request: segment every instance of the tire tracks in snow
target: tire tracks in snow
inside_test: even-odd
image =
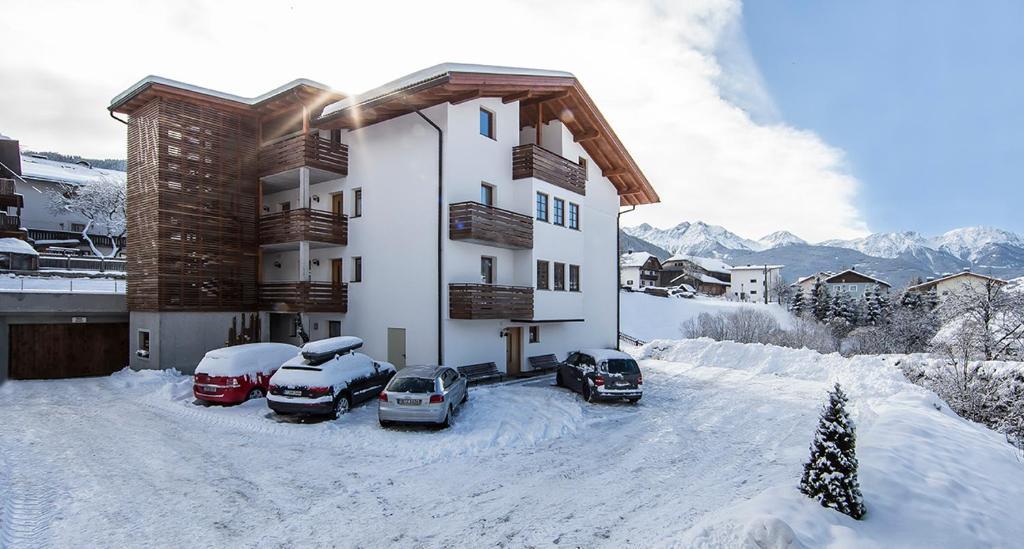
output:
[[[56,505],[62,494],[56,483],[47,475],[42,477],[26,474],[30,469],[22,465],[26,458],[5,455],[0,455],[0,548],[9,549],[47,547],[52,546],[52,539],[50,535],[50,526],[57,513]],[[38,466],[42,460],[32,459],[34,473],[43,469]],[[48,462],[44,470],[51,470]]]

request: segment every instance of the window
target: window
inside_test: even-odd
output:
[[[549,261],[539,260],[537,262],[537,289],[542,290],[546,290],[550,289],[549,284]]]
[[[564,226],[565,224],[565,204],[564,200],[555,197],[553,204],[553,224]]]
[[[538,192],[536,198],[536,219],[540,221],[548,222],[548,195]]]
[[[441,374],[441,378],[442,388],[446,390],[451,388],[457,382],[458,378],[458,374],[453,370],[448,369]]]
[[[529,343],[538,343],[540,340],[539,330],[540,326],[529,326]]]
[[[481,186],[480,203],[489,206],[495,206],[495,189],[493,185],[482,183]]]
[[[569,265],[569,291],[580,292],[580,267],[577,265]]]
[[[582,157],[578,157],[578,164],[582,169],[584,176],[584,180],[587,180],[588,166],[587,159],[581,156]]]
[[[757,293],[757,291],[755,290],[751,290],[749,293],[752,295],[756,295]]]
[[[569,214],[568,225],[570,229],[579,230],[580,226],[579,205],[574,203],[569,203]]]
[[[150,330],[139,330],[138,333],[137,351],[136,353],[139,357],[148,359],[150,355]]]
[[[353,270],[351,282],[362,282],[362,261],[361,257],[353,257],[352,260],[353,266]]]
[[[331,320],[333,321],[328,321],[328,337],[339,337],[342,335],[341,330],[341,321],[335,321]]]
[[[291,205],[290,201],[288,201],[280,203],[280,211],[284,212],[286,211],[290,211],[291,207]]]
[[[334,129],[336,130],[331,130],[330,135],[330,140],[331,144],[336,145],[341,145],[341,129]]]
[[[495,117],[494,113],[481,107],[480,110],[480,117],[479,121],[480,127],[480,134],[491,139],[495,139]]]
[[[752,279],[751,278],[750,283],[755,283],[757,282],[756,279]]]
[[[85,224],[77,223],[71,223],[71,231],[74,232],[81,232],[85,230]]]
[[[565,264],[556,262],[554,265],[554,290],[559,291],[565,291]]]
[[[493,284],[495,277],[495,258],[485,256],[481,258],[481,281],[486,284]]]
[[[362,213],[362,192],[361,188],[353,189],[353,217],[361,217]]]

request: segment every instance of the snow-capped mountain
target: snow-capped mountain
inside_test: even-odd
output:
[[[888,258],[895,258],[907,252],[913,252],[929,246],[929,241],[915,231],[905,231],[903,232],[879,233],[872,234],[862,238],[847,240],[831,240],[820,243],[820,245],[853,249],[870,256]]]
[[[855,268],[887,280],[894,285],[901,285],[913,278],[943,275],[968,268],[998,277],[1008,279],[1024,275],[1024,238],[1010,231],[984,227],[971,227],[952,230],[938,237],[930,238],[913,231],[878,233],[861,238],[848,240],[831,240],[812,245],[787,231],[777,231],[756,241],[746,239],[721,227],[698,222],[684,222],[670,229],[658,229],[647,224],[623,229],[635,241],[648,242],[669,253],[719,258],[736,263],[776,263],[788,265],[782,273],[787,280],[819,271]]]
[[[683,222],[669,229],[659,229],[645,223],[635,227],[627,227],[622,230],[626,233],[662,248],[673,254],[709,257],[719,257],[733,250],[760,250],[763,246],[755,241],[743,238],[719,226],[711,225],[699,221],[694,223]]]
[[[945,251],[961,259],[973,262],[987,251],[991,253],[993,245],[1007,245],[1024,248],[1024,239],[1014,233],[999,229],[987,227],[968,227],[949,231],[931,240],[931,247],[936,249]]]
[[[757,240],[762,249],[770,249],[782,246],[804,244],[808,242],[788,231],[782,230],[771,233]]]

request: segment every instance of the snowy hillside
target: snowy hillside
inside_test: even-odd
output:
[[[849,240],[831,240],[820,243],[820,245],[847,248],[856,250],[870,256],[888,258],[895,258],[908,251],[914,251],[928,246],[928,240],[914,231],[904,231],[906,232],[876,233],[862,238]]]
[[[693,299],[673,298],[664,298],[636,292],[621,292],[621,332],[644,341],[656,339],[677,339],[681,337],[680,324],[703,313],[727,313],[742,308],[751,308],[769,313],[784,327],[788,327],[792,320],[791,314],[783,308],[775,304],[759,304],[735,302],[717,298],[699,297]]]
[[[1024,249],[1024,239],[1014,233],[1000,229],[985,227],[970,227],[968,228],[955,229],[933,239],[931,243],[932,247],[945,251],[959,258],[970,261],[976,261],[985,250],[993,245],[1008,245]]]

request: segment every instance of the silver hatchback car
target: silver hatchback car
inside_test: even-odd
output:
[[[399,371],[391,380],[378,397],[378,413],[380,425],[385,427],[394,423],[423,423],[439,425],[446,427],[450,424],[456,408],[468,399],[467,378],[454,369],[446,366],[417,365],[407,367]]]

